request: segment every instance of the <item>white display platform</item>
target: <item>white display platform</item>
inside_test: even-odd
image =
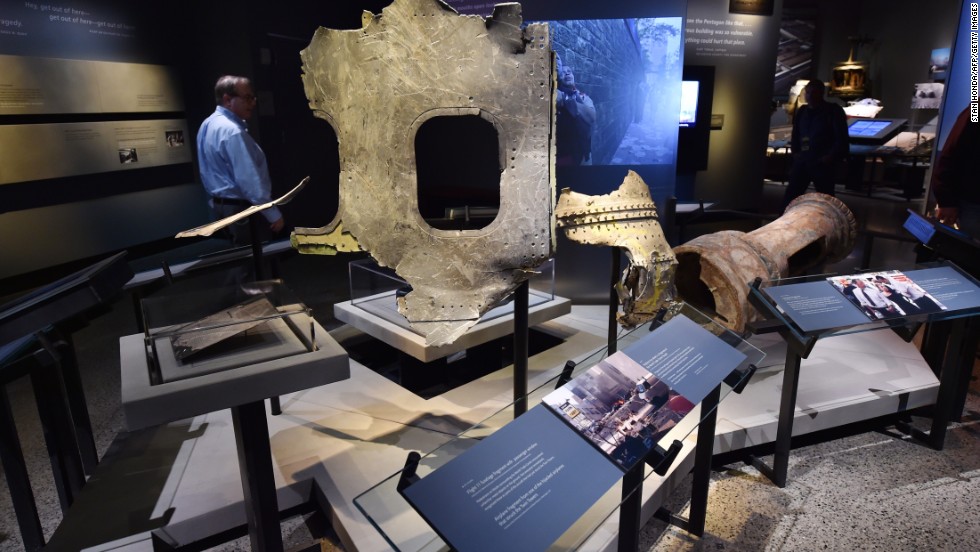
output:
[[[933,404],[937,397],[939,381],[914,345],[904,341],[888,328],[819,339],[808,359],[802,359],[793,430],[793,436],[801,435]],[[766,352],[766,359],[742,395],[730,395],[720,406],[714,451],[717,454],[775,441],[786,351],[786,345],[777,334],[769,334],[749,339],[751,343]]]
[[[452,343],[439,346],[426,345],[425,338],[411,330],[406,319],[397,310],[395,292],[390,292],[361,300],[355,305],[350,301],[334,304],[334,314],[336,318],[389,345],[423,362],[429,362],[513,333],[513,303],[505,304],[486,313],[481,321]],[[534,326],[571,312],[571,302],[563,297],[546,295],[530,290],[528,324]]]
[[[425,400],[351,360],[350,379],[281,397],[283,415],[268,417],[276,483],[279,488],[313,477],[329,499],[334,527],[348,552],[390,550],[390,546],[352,503],[356,496],[402,468],[408,451],[430,451],[511,402],[512,387],[510,366],[432,399]],[[933,402],[938,384],[916,349],[887,330],[822,339],[802,365],[795,434],[799,434],[895,412],[901,402],[907,409]],[[138,462],[159,464],[155,478],[165,483],[142,490],[153,495],[141,499],[155,505],[149,517],[155,521],[169,515],[170,524],[190,519],[243,500],[230,413],[226,410],[158,427],[152,437],[155,447],[123,447],[123,457],[99,468],[123,472],[118,478],[125,482],[132,477],[126,470]],[[722,452],[774,440],[785,348],[777,336],[764,336],[751,341],[769,354],[743,395],[730,394],[721,404],[715,452]],[[529,388],[534,389],[558,373],[567,359],[580,360],[605,343],[607,309],[600,306],[574,306],[571,313],[537,327],[566,341],[529,359]],[[643,522],[649,519],[669,492],[688,493],[686,488],[671,490],[692,467],[694,440],[690,437],[666,478],[650,479],[644,487]],[[582,550],[615,550],[619,522],[614,514],[583,544]],[[130,483],[100,504],[100,511],[131,511],[136,488]],[[151,551],[149,532],[110,543],[89,550]],[[592,512],[606,514],[619,498],[617,485]],[[356,330],[347,326],[331,333],[340,341]],[[107,522],[140,525],[124,516],[113,516]],[[115,535],[128,534],[117,528]]]

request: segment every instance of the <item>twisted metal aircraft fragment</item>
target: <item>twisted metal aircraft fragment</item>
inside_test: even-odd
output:
[[[296,228],[291,243],[302,253],[334,254],[338,251],[367,250],[382,265],[392,268],[413,287],[411,292],[398,299],[398,309],[431,346],[452,342],[476,322],[480,316],[516,289],[554,251],[554,199],[552,131],[553,75],[549,33],[546,24],[532,24],[521,30],[522,17],[519,4],[499,4],[491,17],[461,16],[438,0],[396,0],[378,15],[365,12],[361,30],[318,30],[308,48],[302,51],[305,92],[315,115],[331,123],[338,137],[341,165],[339,211],[332,222],[321,228]],[[419,214],[413,137],[421,125],[434,117],[476,115],[491,123],[497,132],[500,167],[500,209],[493,223],[479,230],[450,231],[431,228]]]
[[[623,310],[618,315],[619,323],[626,327],[633,327],[654,318],[659,308],[674,300],[674,275],[677,262],[659,223],[655,204],[650,195],[649,188],[637,173],[630,170],[620,187],[609,194],[598,196],[588,196],[566,189],[562,189],[556,210],[558,226],[564,228],[567,238],[578,243],[621,247],[626,250],[629,264],[616,288]]]

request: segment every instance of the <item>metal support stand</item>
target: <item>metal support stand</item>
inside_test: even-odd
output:
[[[711,466],[717,416],[717,407],[720,401],[720,386],[716,386],[701,403],[702,412],[706,409],[710,409],[710,413],[699,424],[693,474],[691,504],[686,530],[697,537],[703,535],[706,518]]]
[[[620,505],[618,544],[617,551],[622,552],[633,552],[637,550],[639,541],[639,532],[641,528],[642,487],[645,471],[645,462],[639,462],[626,473],[622,481],[622,501]]]
[[[795,414],[799,378],[802,356],[788,349],[784,370],[776,439],[773,466],[769,466],[760,459],[754,456],[749,457],[750,463],[780,488],[785,487],[787,479],[788,467]]]
[[[701,412],[708,411],[699,424],[696,445],[694,466],[692,470],[692,485],[689,515],[687,519],[677,515],[664,508],[660,508],[654,515],[657,519],[678,527],[696,536],[702,536],[705,528],[713,451],[717,418],[717,410],[721,396],[721,387],[719,384],[701,401]],[[734,393],[741,393],[756,371],[755,365],[750,365],[746,372],[733,371],[724,381],[733,388]],[[680,451],[680,442],[675,442],[676,450],[672,447],[673,455]],[[655,471],[662,475],[666,473],[666,468],[656,467]]]
[[[252,550],[260,550],[266,552],[283,552],[283,547],[279,522],[279,512],[274,479],[271,453],[264,401],[256,401],[231,408],[243,489],[248,528]]]
[[[923,355],[937,373],[940,383],[936,402],[933,408],[931,430],[927,433],[905,424],[899,424],[897,428],[937,450],[943,450],[948,423],[961,419],[972,373],[976,348],[980,334],[980,321],[975,316],[943,322],[939,328],[931,326],[923,343]]]
[[[11,499],[25,549],[31,552],[41,550],[45,543],[43,530],[40,523],[36,504],[29,480],[26,463],[24,459],[5,386],[0,383],[0,459],[8,486]]]
[[[619,247],[612,247],[611,280],[610,292],[607,341],[608,345],[607,355],[611,355],[617,351],[617,343],[618,327],[617,318],[619,303],[619,299],[616,287],[619,282],[621,269],[621,253]]]
[[[37,335],[42,348],[35,355],[37,365],[30,375],[49,458],[62,512],[66,513],[86,481],[76,438],[74,434],[69,405],[58,364],[59,360],[57,348],[41,334]]]
[[[760,324],[755,325],[755,333],[778,332],[787,344],[787,349],[781,397],[773,464],[772,468],[756,457],[751,455],[746,460],[781,489],[786,485],[800,373],[802,359],[807,357],[816,343],[817,337],[805,337],[783,322],[775,308],[763,297],[760,290],[761,279],[757,278],[750,286],[748,298],[750,302],[767,320]]]
[[[82,381],[72,340],[71,335],[67,333],[61,337],[58,349],[60,369],[67,398],[70,417],[74,430],[84,474],[91,477],[94,473],[99,461],[94,439],[94,435],[84,393]]]
[[[261,214],[257,213],[248,217],[251,246],[255,280],[260,281],[268,278],[263,261],[263,250],[259,224],[265,222]],[[279,396],[269,397],[270,411],[272,415],[280,415],[282,412]]]
[[[529,284],[526,280],[514,291],[514,369],[513,373],[514,383],[514,414],[515,418],[527,412],[528,375],[529,305]]]

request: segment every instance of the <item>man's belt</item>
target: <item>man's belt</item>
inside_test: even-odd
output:
[[[215,206],[220,205],[239,206],[246,207],[253,205],[248,201],[243,199],[233,198],[226,198],[222,197],[212,196],[211,200]]]

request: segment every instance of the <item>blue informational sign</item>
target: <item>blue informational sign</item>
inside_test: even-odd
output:
[[[898,271],[873,272],[833,277],[820,281],[771,287],[764,290],[782,312],[804,332],[827,330],[859,325],[878,320],[886,320],[946,312],[950,313],[980,307],[980,288],[969,278],[950,266],[902,272]]]
[[[463,551],[535,551],[547,549],[634,465],[644,457],[670,429],[747,357],[687,318],[679,315],[637,342],[605,360],[544,398],[544,405],[538,406],[403,491],[404,496],[452,548]]]
[[[444,466],[405,489],[404,496],[453,549],[463,551],[538,551],[546,549],[591,506],[623,476],[621,470],[542,405],[532,409]]]
[[[675,427],[699,402],[745,359],[744,355],[686,317],[679,316],[672,319],[644,338],[603,360],[586,372],[544,398],[544,403],[597,448],[627,471],[647,457],[669,431]]]
[[[869,319],[840,292],[827,281],[818,281],[765,288],[765,292],[776,304],[778,308],[804,332],[816,331],[869,323]]]
[[[926,291],[932,297],[950,311],[955,311],[980,308],[980,289],[971,279],[949,265],[941,267],[906,271],[905,275]]]

